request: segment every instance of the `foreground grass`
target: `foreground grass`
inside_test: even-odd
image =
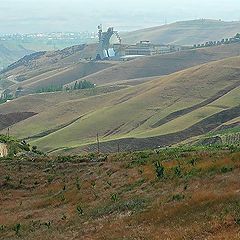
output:
[[[114,154],[110,155],[65,156],[37,159],[26,159],[0,160],[1,173],[0,180],[0,239],[159,239],[239,239],[240,229],[240,190],[239,186],[240,174],[240,151],[235,148],[230,150],[210,149],[165,149],[164,150]]]

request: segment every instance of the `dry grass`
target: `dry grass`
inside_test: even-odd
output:
[[[154,43],[176,44],[183,45],[191,45],[201,43],[208,41],[215,41],[235,36],[236,32],[238,32],[240,23],[238,21],[234,22],[228,22],[213,20],[205,19],[200,20],[183,21],[156,27],[138,30],[127,34],[123,35],[123,40],[130,43],[136,43],[136,41],[141,41],[142,39],[146,39]]]
[[[96,159],[96,156],[82,157],[37,159],[33,162],[28,160],[12,160],[0,161],[1,173],[0,183],[1,187],[0,198],[1,203],[0,216],[0,238],[5,239],[103,239],[205,239],[239,239],[240,205],[239,201],[240,193],[239,184],[240,152],[216,151],[193,152],[183,151],[164,151],[159,153],[147,152],[108,155],[106,161],[100,162],[93,162],[87,159]],[[157,179],[154,165],[155,161],[161,161],[165,169],[165,176],[161,179]],[[13,229],[17,222],[21,224],[18,237]],[[181,168],[180,174],[176,173],[176,166]]]
[[[40,134],[34,143],[46,151],[60,148],[75,148],[94,143],[96,139],[96,133],[98,132],[102,142],[130,137],[144,138],[178,132],[192,126],[200,121],[209,117],[213,114],[238,105],[240,88],[236,88],[211,103],[184,114],[173,119],[167,123],[158,127],[153,127],[157,122],[172,113],[181,109],[195,105],[209,99],[220,91],[239,82],[239,57],[236,57],[195,67],[141,84],[116,91],[105,91],[90,95],[91,89],[85,93],[81,91],[70,93],[63,93],[32,95],[15,100],[1,106],[0,111],[4,113],[31,110],[39,114],[15,125],[11,129],[11,133],[21,138],[26,138]]]

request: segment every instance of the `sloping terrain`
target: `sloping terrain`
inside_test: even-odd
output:
[[[1,171],[0,182],[1,191],[0,196],[1,205],[0,212],[0,238],[6,240],[18,239],[23,240],[69,240],[77,239],[81,240],[140,239],[165,240],[194,239],[203,240],[208,239],[215,240],[219,239],[234,240],[239,240],[240,208],[239,202],[240,194],[239,188],[240,174],[240,154],[238,149],[231,151],[216,149],[201,149],[197,151],[185,148],[177,149],[162,150],[157,153],[152,151],[98,156],[93,154],[85,156],[49,158],[34,158],[30,160],[22,157],[0,161],[0,167]]]
[[[19,86],[22,90],[21,94],[24,95],[36,92],[47,87],[60,87],[67,83],[71,82],[80,78],[96,72],[114,65],[112,62],[93,62],[85,60],[85,58],[89,60],[90,57],[95,55],[96,47],[95,45],[80,45],[53,52],[39,52],[26,56],[2,71],[0,76],[1,80],[0,85],[4,90],[4,80],[7,88],[14,93]]]
[[[136,79],[170,74],[193,66],[212,61],[234,56],[238,56],[240,53],[239,44],[232,44],[222,46],[200,49],[179,52],[170,54],[140,58],[127,62],[118,62],[106,61],[101,62],[87,61],[81,57],[86,56],[95,55],[96,45],[84,45],[76,46],[55,52],[39,52],[25,57],[7,68],[0,76],[4,79],[0,82],[0,86],[4,85],[14,93],[20,86],[22,90],[21,95],[26,95],[30,93],[34,93],[42,89],[49,87],[58,88],[65,84],[75,85],[76,80],[87,80],[98,85],[113,83],[120,81],[132,79]]]
[[[15,45],[7,44],[4,42],[0,41],[0,70],[2,70],[2,68],[6,67],[26,55],[33,53],[33,51],[26,49],[20,45]]]
[[[232,44],[230,45],[220,46],[201,49],[184,51],[170,54],[161,55],[146,57],[139,58],[128,62],[118,64],[110,68],[106,68],[106,69],[91,75],[84,77],[84,79],[97,84],[102,84],[111,83],[123,80],[143,78],[146,77],[158,76],[167,75],[190,67],[209,62],[226,58],[240,55],[240,44]],[[71,84],[74,85],[75,81]]]
[[[15,75],[18,76],[25,74],[25,77],[28,78],[31,76],[31,71],[40,71],[45,69],[47,70],[61,67],[70,65],[78,62],[82,58],[89,58],[95,53],[96,49],[96,45],[88,45],[84,44],[82,45],[78,45],[66,48],[62,50],[54,51],[43,51],[32,54],[25,56],[9,66],[2,71],[1,73],[7,76]]]
[[[13,112],[15,113],[4,114],[0,114],[0,130],[4,129],[16,123],[24,120],[35,115],[35,113],[33,112]]]
[[[135,44],[138,41],[144,40],[148,40],[152,42],[152,43],[161,44],[192,45],[196,44],[203,43],[207,41],[216,41],[232,37],[236,35],[236,33],[240,32],[240,22],[228,22],[213,20],[203,19],[199,19],[201,20],[184,21],[152,28],[138,30],[133,32],[128,33],[122,36],[124,42]]]
[[[16,136],[30,140],[42,149],[49,151],[60,149],[84,148],[89,151],[96,150],[96,136],[98,132],[100,138],[102,151],[116,151],[118,143],[125,150],[148,148],[177,143],[192,137],[204,134],[240,116],[240,56],[193,67],[164,77],[160,77],[138,85],[115,91],[103,92],[92,96],[89,89],[87,95],[81,95],[82,91],[71,93],[63,93],[32,95],[20,98],[0,106],[1,113],[5,114],[17,111],[32,111],[38,114],[12,126],[11,131]]]

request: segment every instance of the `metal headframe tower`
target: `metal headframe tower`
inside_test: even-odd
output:
[[[96,60],[102,60],[110,57],[109,53],[110,43],[111,38],[115,35],[117,38],[120,44],[121,44],[122,41],[118,32],[113,30],[115,29],[113,27],[107,28],[109,29],[105,32],[103,32],[102,25],[99,25],[98,28],[98,36],[99,40],[98,45],[96,56]]]

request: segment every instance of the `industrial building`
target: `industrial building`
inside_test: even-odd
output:
[[[134,55],[134,58],[140,56],[149,56],[174,52],[182,50],[181,46],[169,45],[153,44],[149,41],[140,41],[140,42],[133,45],[122,44],[122,40],[118,32],[113,30],[115,29],[111,27],[105,32],[103,31],[102,26],[101,24],[99,27],[98,25],[98,32],[99,40],[98,47],[96,55],[96,60],[112,59],[117,60],[128,59],[133,57]],[[118,43],[112,45],[111,46],[110,41],[113,36],[117,36]],[[113,50],[113,56],[109,53]]]
[[[164,54],[174,52],[182,50],[180,46],[164,45],[159,45],[151,44],[150,41],[140,41],[140,42],[134,45],[131,45],[125,48],[125,55],[141,55],[148,56],[160,54]]]

